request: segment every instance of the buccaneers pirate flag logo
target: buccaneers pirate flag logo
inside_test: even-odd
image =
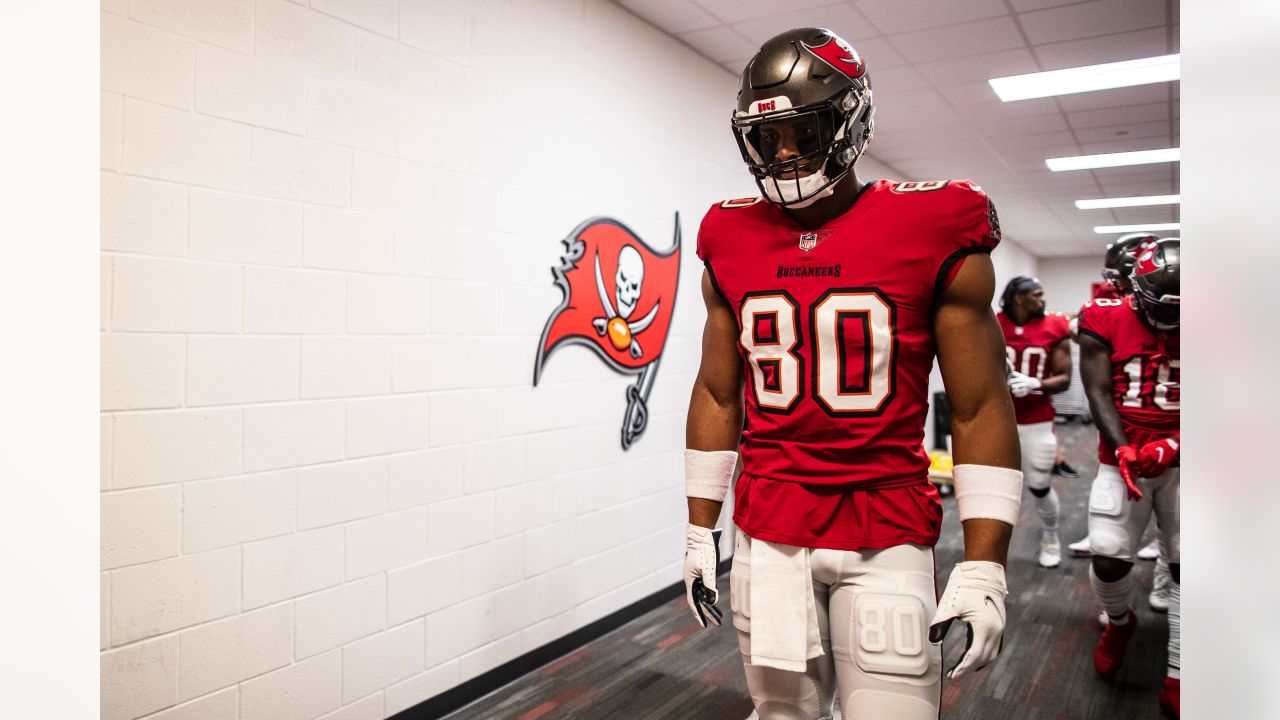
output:
[[[552,352],[571,343],[591,348],[615,371],[639,376],[626,390],[627,404],[622,427],[622,448],[627,450],[647,428],[647,402],[670,326],[678,282],[681,237],[678,213],[676,215],[673,248],[662,254],[652,249],[625,225],[609,217],[594,217],[583,222],[563,241],[566,251],[559,266],[551,268],[556,285],[565,293],[562,304],[553,311],[542,333],[534,368],[535,387]]]

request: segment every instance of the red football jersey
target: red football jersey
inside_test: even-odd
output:
[[[1118,411],[1128,440],[1134,447],[1172,435],[1179,431],[1180,399],[1180,342],[1178,330],[1162,331],[1151,328],[1139,316],[1129,296],[1119,299],[1101,298],[1092,300],[1082,308],[1078,326],[1081,334],[1088,334],[1101,342],[1109,349],[1112,369],[1112,399]],[[1105,464],[1115,466],[1114,449],[1099,437],[1099,461]]]
[[[1014,370],[1042,380],[1049,375],[1049,359],[1055,346],[1070,335],[1070,320],[1063,313],[1055,311],[1046,313],[1044,317],[1033,319],[1023,326],[1018,326],[1002,311],[996,315],[1005,337],[1006,356]],[[1013,397],[1013,401],[1017,424],[1028,424],[1054,421],[1055,410],[1049,395],[1037,389],[1023,398]]]
[[[1092,299],[1118,299],[1124,296],[1114,289],[1110,284],[1105,283],[1099,286]]]
[[[743,473],[737,487],[734,522],[752,537],[802,546],[847,549],[887,547],[905,542],[935,543],[942,512],[935,489],[926,481],[929,459],[922,446],[929,376],[935,354],[932,322],[936,302],[967,254],[992,251],[1000,238],[994,208],[982,190],[968,180],[898,183],[883,180],[866,185],[850,210],[817,230],[805,231],[779,208],[759,198],[724,202],[712,207],[701,224],[697,249],[716,287],[735,313],[740,329],[738,348],[744,362],[746,422],[742,443]]]

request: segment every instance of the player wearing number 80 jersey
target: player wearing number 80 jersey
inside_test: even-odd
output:
[[[733,517],[739,528],[730,580],[733,617],[751,696],[761,720],[829,717],[836,696],[845,717],[936,720],[940,700],[941,642],[955,619],[969,624],[969,645],[951,677],[984,667],[998,655],[1004,624],[1004,559],[1021,492],[1016,429],[1004,381],[1002,341],[990,304],[995,279],[988,254],[1001,238],[993,205],[971,181],[859,183],[852,166],[870,139],[874,109],[865,65],[852,47],[825,29],[801,28],[768,40],[745,69],[732,125],[740,150],[764,197],[721,202],[709,210],[699,231],[698,254],[706,265],[702,289],[707,311],[701,363],[691,398],[687,425],[685,582],[699,622],[716,622],[712,531],[741,453]],[[938,537],[942,506],[928,481],[923,439],[929,374],[936,354],[952,404],[958,504],[966,538],[966,561],[956,566],[941,598],[936,595],[932,548]]]
[[[1049,480],[1058,450],[1053,425],[1055,413],[1049,394],[1063,391],[1069,386],[1071,371],[1069,320],[1060,312],[1046,313],[1043,288],[1038,280],[1027,276],[1018,276],[1009,282],[1001,298],[1002,309],[997,317],[1004,335],[1009,370],[1009,386],[1012,394],[1021,446],[1024,484],[1034,497],[1043,528],[1038,559],[1040,566],[1052,568],[1060,565],[1061,549],[1057,528],[1059,516],[1059,499]]]
[[[796,545],[846,549],[883,548],[906,542],[934,545],[941,524],[941,504],[933,486],[924,481],[930,461],[922,444],[929,375],[934,357],[933,308],[963,257],[990,252],[1000,239],[987,195],[971,182],[896,183],[882,180],[866,185],[847,212],[815,231],[811,249],[802,248],[804,229],[773,203],[761,201],[738,207],[734,201],[713,205],[702,222],[697,249],[715,286],[736,317],[745,372],[746,425],[741,444],[744,471],[737,488],[734,522],[753,537]],[[870,515],[840,493],[814,490],[825,486],[876,491],[878,511]]]

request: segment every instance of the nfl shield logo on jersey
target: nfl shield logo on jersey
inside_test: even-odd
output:
[[[799,240],[799,249],[806,253],[810,251],[816,247],[818,241],[818,237],[816,233],[801,233]]]

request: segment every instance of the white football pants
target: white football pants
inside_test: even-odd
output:
[[[1165,562],[1180,563],[1180,515],[1179,506],[1180,468],[1172,468],[1154,478],[1138,478],[1137,484],[1144,494],[1141,500],[1131,501],[1127,498],[1125,485],[1116,466],[1100,465],[1090,493],[1088,528],[1090,545],[1093,554],[1132,562],[1140,545],[1141,537],[1154,511],[1156,516]]]
[[[928,626],[936,611],[934,555],[931,547],[907,544],[880,550],[850,551],[811,549],[812,577],[823,655],[809,660],[806,672],[791,672],[751,664],[751,616],[766,612],[804,613],[804,608],[749,608],[750,584],[769,580],[750,577],[751,538],[738,530],[731,572],[731,601],[748,687],[760,720],[812,720],[831,717],[833,701],[838,700],[845,720],[937,720],[941,691],[941,647],[928,643]]]

